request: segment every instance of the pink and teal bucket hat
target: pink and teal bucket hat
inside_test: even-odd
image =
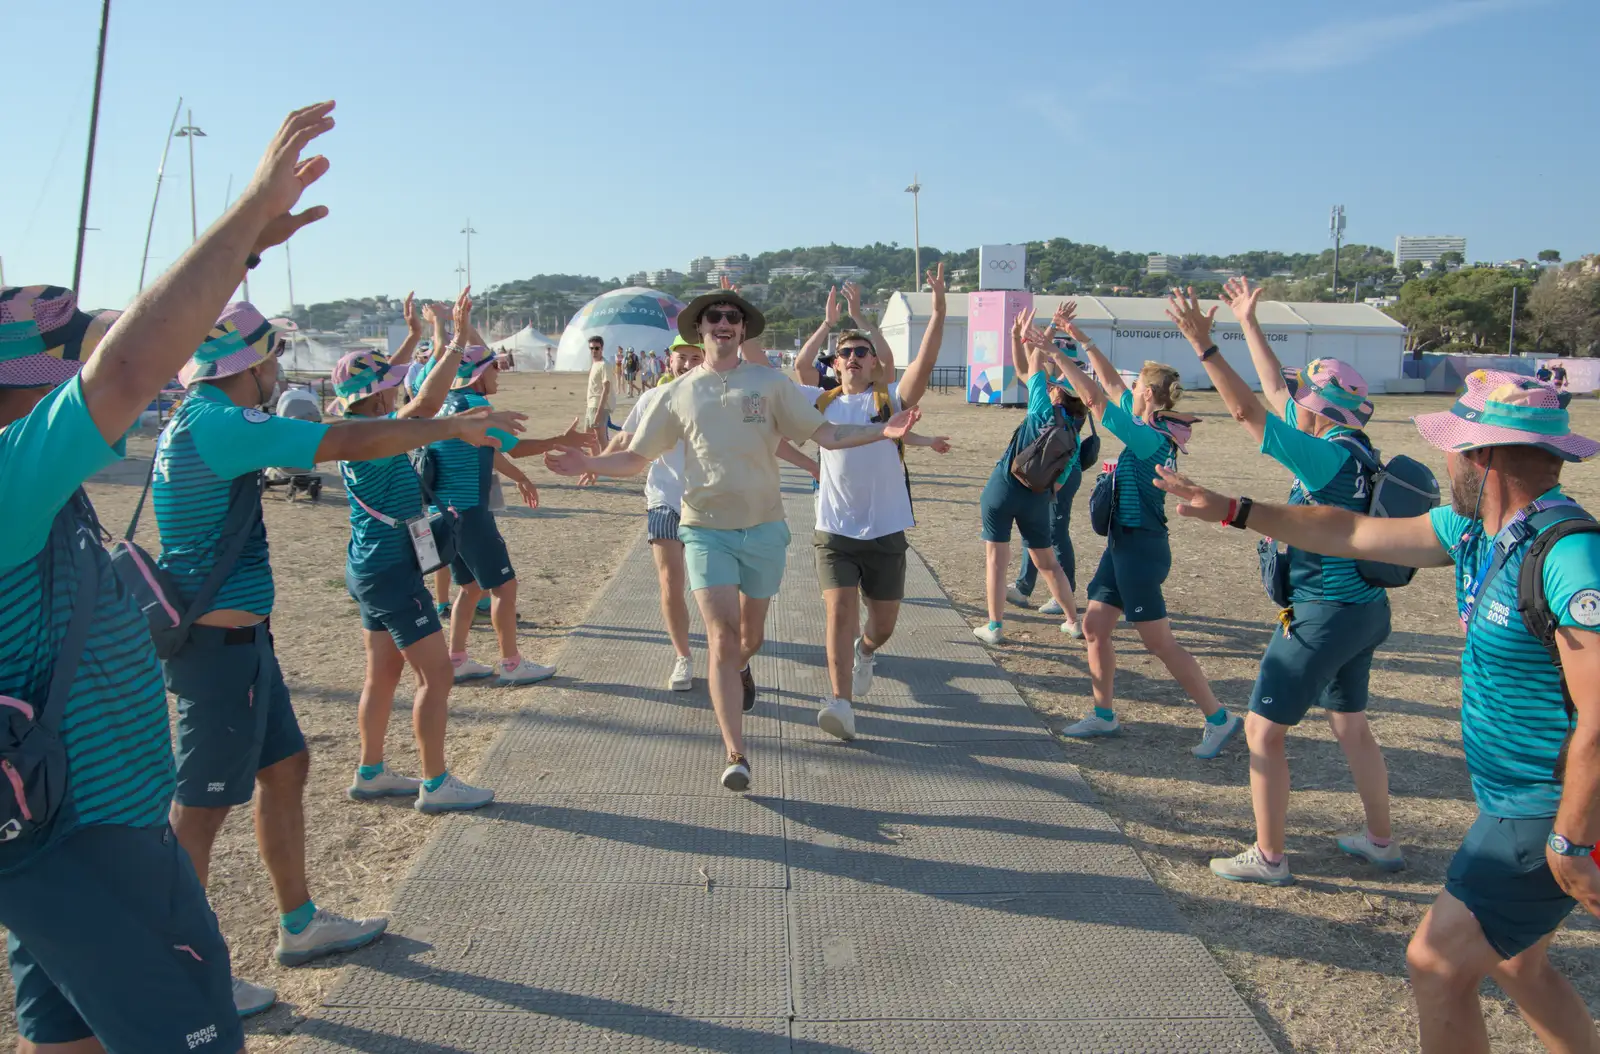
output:
[[[1374,412],[1374,406],[1368,397],[1369,391],[1367,382],[1353,366],[1334,358],[1321,358],[1313,361],[1303,368],[1284,368],[1283,375],[1291,399],[1299,406],[1328,418],[1338,424],[1356,430],[1364,428]]]
[[[334,366],[331,379],[335,394],[336,409],[341,414],[347,413],[353,404],[369,396],[398,386],[404,378],[404,373],[392,365],[386,355],[373,351],[359,351],[345,355]]]
[[[122,312],[106,311],[88,313],[78,310],[76,294],[68,288],[51,286],[0,287],[0,388],[54,387],[75,377]]]
[[[186,388],[200,381],[215,380],[241,373],[277,354],[283,346],[279,332],[251,303],[241,301],[229,305],[191,358],[179,372],[178,380]]]
[[[1421,436],[1436,448],[1449,452],[1460,452],[1487,447],[1517,445],[1536,446],[1569,462],[1584,461],[1600,452],[1600,442],[1572,433],[1564,393],[1531,377],[1506,372],[1479,369],[1468,375],[1465,389],[1450,410],[1413,417]]]
[[[477,381],[488,370],[497,366],[498,359],[494,352],[483,345],[474,344],[465,348],[461,355],[461,360],[456,372],[456,377],[451,386],[454,389],[465,388]]]

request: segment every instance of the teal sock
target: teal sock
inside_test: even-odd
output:
[[[1207,724],[1219,726],[1224,725],[1227,721],[1229,716],[1225,708],[1220,708],[1214,713],[1206,717]]]
[[[1105,721],[1113,721],[1116,717],[1114,710],[1095,706],[1094,711],[1096,716]]]
[[[430,792],[437,791],[443,784],[448,776],[448,771],[436,777],[423,780],[423,786]]]
[[[988,628],[993,631],[998,631],[1002,629],[1002,622],[992,620],[988,622]]]
[[[381,761],[374,765],[362,765],[358,766],[358,774],[361,779],[366,780],[372,780],[384,772],[384,763]]]
[[[317,910],[313,901],[309,901],[290,912],[281,914],[280,921],[283,927],[292,934],[299,934],[310,924]]]

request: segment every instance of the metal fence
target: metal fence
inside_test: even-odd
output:
[[[931,386],[943,394],[954,388],[963,393],[967,390],[967,382],[968,368],[964,366],[957,366],[945,367],[937,366],[932,370]]]

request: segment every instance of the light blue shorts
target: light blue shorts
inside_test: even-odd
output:
[[[744,529],[720,529],[683,525],[679,527],[679,538],[684,545],[687,574],[691,590],[695,591],[716,586],[736,585],[741,593],[754,599],[767,599],[776,595],[781,585],[791,535],[785,521],[775,521]]]

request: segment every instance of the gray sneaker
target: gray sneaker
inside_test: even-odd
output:
[[[280,924],[276,958],[281,965],[288,967],[298,966],[322,956],[358,949],[378,939],[386,930],[388,919],[375,919],[353,920],[319,907],[311,922],[298,934],[292,933]]]
[[[252,1016],[264,1012],[272,1007],[276,1001],[276,992],[272,989],[249,982],[237,977],[232,977],[232,994],[237,1015],[241,1018]]]
[[[417,811],[430,814],[443,812],[472,810],[489,805],[494,801],[495,795],[493,790],[473,786],[458,779],[452,774],[447,774],[442,784],[436,789],[430,791],[425,785],[419,787],[414,807]]]
[[[1397,872],[1405,868],[1406,863],[1398,843],[1392,840],[1388,846],[1380,847],[1372,843],[1368,830],[1364,829],[1358,833],[1337,838],[1336,842],[1340,849],[1349,854],[1363,859],[1382,870],[1389,872]]]
[[[864,697],[871,689],[875,672],[875,654],[864,654],[861,648],[863,638],[857,638],[853,648],[852,695],[857,698]]]
[[[827,733],[841,740],[849,741],[855,738],[855,719],[850,702],[831,696],[819,712],[817,719],[819,727]]]
[[[1231,858],[1215,858],[1210,861],[1210,870],[1220,878],[1234,882],[1263,884],[1273,886],[1286,886],[1295,882],[1285,856],[1276,864],[1269,863],[1257,845],[1252,844],[1247,850]]]
[[[1104,719],[1092,712],[1088,716],[1060,730],[1060,735],[1070,738],[1090,738],[1119,735],[1122,729],[1118,718],[1114,717],[1109,720]]]
[[[1219,725],[1206,721],[1204,725],[1202,740],[1191,752],[1195,757],[1208,760],[1216,758],[1231,740],[1236,736],[1243,726],[1243,720],[1238,714],[1229,714],[1224,723]]]
[[[376,776],[370,779],[363,778],[358,769],[352,785],[347,789],[347,794],[350,799],[358,801],[367,801],[385,797],[402,796],[414,796],[418,791],[421,783],[419,779],[396,775],[386,768]]]

